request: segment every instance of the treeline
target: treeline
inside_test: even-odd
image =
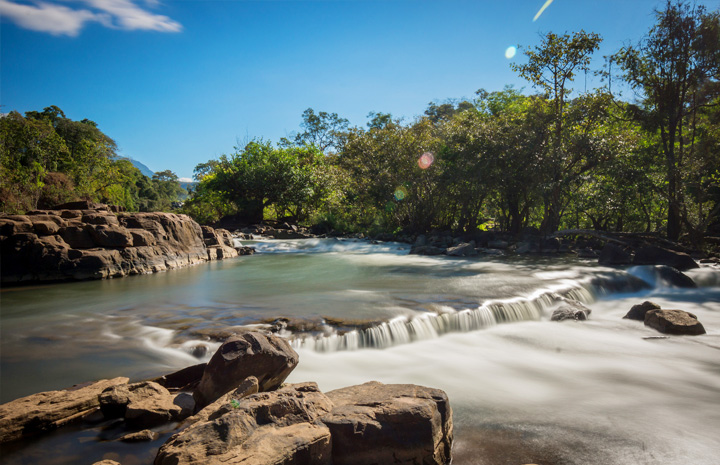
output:
[[[196,166],[195,177],[199,184],[184,209],[202,222],[212,222],[228,214],[249,221],[285,217],[342,231],[425,231],[436,228],[467,232],[496,227],[514,234],[529,226],[547,233],[566,228],[592,228],[600,230],[662,232],[675,241],[684,233],[695,242],[720,225],[720,13],[684,2],[668,2],[664,10],[656,12],[657,22],[643,39],[607,58],[608,69],[594,71],[605,78],[605,87],[578,93],[571,88],[578,73],[594,72],[588,67],[602,40],[598,35],[582,31],[561,35],[547,33],[537,47],[525,49],[526,63],[512,66],[538,93],[528,96],[510,87],[496,93],[479,90],[472,100],[430,104],[423,116],[407,123],[384,113],[371,113],[366,128],[352,127],[338,114],[305,110],[301,132],[291,139],[284,138],[276,144],[256,139],[231,154]],[[612,87],[627,89],[638,97],[629,102],[611,92]]]
[[[94,122],[87,119],[76,121],[67,118],[60,108],[52,106],[41,111],[28,111],[24,116],[14,111],[0,117],[0,211],[11,214],[46,208],[73,200],[90,200],[121,206],[130,211],[146,211],[169,210],[180,194],[185,192],[180,186],[176,175],[169,170],[157,173],[150,178],[144,175],[129,160],[117,157],[115,141],[103,133]]]

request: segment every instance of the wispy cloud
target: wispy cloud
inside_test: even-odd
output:
[[[36,0],[28,2],[21,2],[17,0],[0,0],[0,17],[27,29],[57,35],[77,36],[86,24],[93,22],[99,23],[110,28],[128,30],[147,30],[163,32],[178,32],[182,30],[182,25],[167,16],[156,14],[138,4],[142,2],[130,0],[80,0],[46,1]],[[144,4],[151,7],[159,6],[159,2],[155,0],[142,0]]]

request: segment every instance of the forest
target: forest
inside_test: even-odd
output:
[[[409,122],[381,112],[370,112],[365,127],[353,126],[338,114],[306,109],[298,133],[275,142],[253,138],[231,153],[197,165],[194,174],[197,184],[180,210],[202,223],[213,223],[228,215],[250,223],[265,220],[290,220],[339,232],[418,232],[439,229],[465,233],[494,229],[515,234],[532,227],[547,235],[561,229],[591,229],[607,231],[649,232],[699,245],[709,236],[720,236],[720,13],[690,2],[668,2],[645,37],[605,58],[602,70],[589,68],[603,38],[593,32],[546,33],[535,47],[520,47],[526,58],[510,66],[528,83],[531,93],[508,86],[500,91],[477,90],[473,98],[430,103],[423,114]],[[79,198],[94,199],[140,211],[170,209],[180,190],[176,175],[167,170],[147,179],[127,161],[115,156],[115,143],[91,121],[71,121],[55,106],[40,112],[10,113],[0,118],[0,210],[10,214]],[[603,87],[581,91],[576,78],[590,72],[603,77]]]

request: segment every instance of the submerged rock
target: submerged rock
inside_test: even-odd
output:
[[[349,387],[329,392],[327,396],[335,405],[331,412],[322,418],[332,434],[332,464],[337,465],[364,465],[401,463],[424,464],[450,464],[453,431],[452,412],[447,396],[443,391],[414,385],[387,385],[377,382],[371,382],[362,385]]]
[[[675,268],[665,265],[654,267],[658,277],[666,284],[674,287],[687,288],[696,288],[697,284],[691,278]]]
[[[44,392],[25,397],[0,405],[0,443],[8,442],[39,433],[50,431],[65,425],[94,411],[100,406],[98,397],[106,388],[127,383],[128,378],[119,377],[112,379],[99,381],[85,385],[80,385],[64,390]]]
[[[580,321],[587,320],[592,310],[580,302],[574,301],[569,301],[557,308],[552,314],[551,321],[578,320]]]
[[[210,404],[224,394],[235,388],[246,378],[254,376],[258,379],[260,391],[267,391],[275,389],[284,381],[297,364],[299,359],[298,355],[286,340],[277,336],[270,336],[257,332],[248,332],[241,335],[232,337],[225,341],[209,361],[194,395],[198,409]]]
[[[706,334],[705,329],[694,314],[681,310],[650,310],[645,315],[644,324],[665,334],[682,335],[697,335]]]

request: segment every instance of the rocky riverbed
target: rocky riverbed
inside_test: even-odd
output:
[[[155,465],[204,464],[336,464],[413,463],[450,464],[453,434],[452,411],[446,394],[441,390],[406,384],[389,385],[373,382],[322,393],[314,382],[282,384],[298,363],[298,355],[283,338],[256,332],[247,332],[226,341],[209,361],[154,380],[132,383],[126,378],[103,380],[63,390],[39,393],[0,405],[0,441],[5,447],[74,424],[93,429],[99,422],[116,431],[114,440],[130,443],[151,444],[156,451]],[[119,462],[105,458],[95,464],[111,465]],[[160,432],[172,434],[167,440],[159,442]]]

